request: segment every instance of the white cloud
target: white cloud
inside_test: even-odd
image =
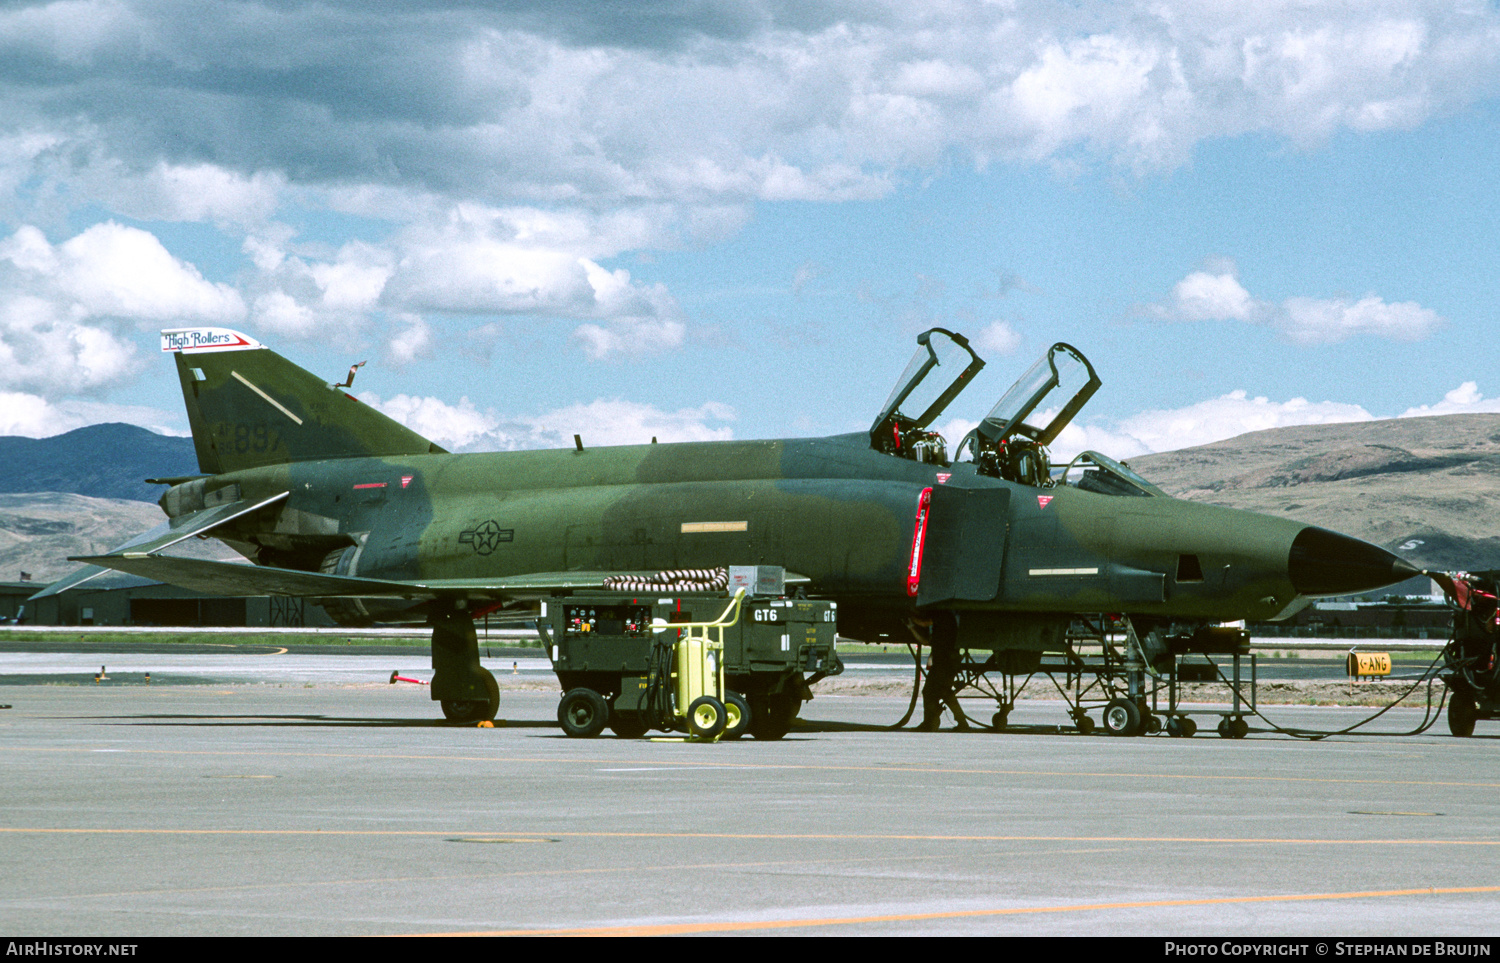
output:
[[[1150,314],[1167,320],[1190,321],[1232,320],[1271,325],[1287,340],[1300,345],[1336,343],[1361,335],[1401,341],[1425,340],[1445,322],[1437,313],[1414,302],[1389,303],[1374,294],[1360,299],[1291,297],[1278,304],[1253,298],[1239,282],[1234,262],[1221,259],[1207,270],[1193,272],[1175,285],[1169,304],[1148,308]]]
[[[586,445],[643,444],[655,436],[659,442],[711,441],[728,440],[733,437],[732,428],[714,422],[728,422],[736,419],[734,409],[721,403],[709,402],[697,407],[668,412],[652,406],[619,399],[601,400],[586,404],[574,405],[552,411],[528,420],[537,438],[552,439],[551,444],[560,447],[572,443],[572,434],[580,434]]]
[[[1278,403],[1264,396],[1251,397],[1245,390],[1239,390],[1177,409],[1149,410],[1124,418],[1109,427],[1073,424],[1064,430],[1053,450],[1061,458],[1089,448],[1119,458],[1208,444],[1249,432],[1296,425],[1340,423],[1372,420],[1374,416],[1361,406],[1333,401],[1311,402],[1301,397]]]
[[[648,405],[617,399],[574,405],[533,416],[501,416],[492,409],[481,411],[465,396],[455,406],[435,398],[399,395],[387,401],[372,393],[361,393],[360,399],[449,450],[506,450],[573,447],[573,434],[580,434],[588,447],[647,443],[655,436],[659,442],[730,440],[733,430],[723,423],[735,420],[735,411],[728,406],[716,402],[670,412]]]
[[[286,178],[280,173],[258,171],[249,175],[224,167],[208,163],[170,164],[161,160],[145,171],[131,171],[118,159],[94,156],[68,171],[73,190],[85,197],[95,199],[121,215],[144,221],[203,222],[248,226],[266,223],[278,208]]]
[[[154,408],[72,400],[53,402],[39,395],[22,392],[0,391],[0,436],[18,436],[34,438],[45,438],[90,425],[109,422],[120,422],[137,425],[162,434],[184,437],[187,433],[181,426],[181,418]]]
[[[433,442],[451,450],[467,449],[484,439],[495,437],[501,426],[501,421],[492,411],[482,412],[465,396],[454,406],[436,398],[400,394],[385,402],[375,393],[361,392],[358,397],[363,401]]]
[[[1317,344],[1341,342],[1357,335],[1367,335],[1401,341],[1418,341],[1430,336],[1444,321],[1436,313],[1413,302],[1388,303],[1375,296],[1368,296],[1356,301],[1345,298],[1317,299],[1302,297],[1290,298],[1283,302],[1281,314],[1276,322],[1288,339],[1299,344]]]
[[[1485,398],[1478,388],[1477,382],[1469,381],[1446,393],[1441,402],[1409,408],[1398,416],[1404,418],[1466,413],[1500,413],[1500,398]]]
[[[388,360],[399,367],[431,354],[432,342],[432,333],[428,324],[420,316],[406,315],[399,320],[405,325],[393,335],[386,346],[385,354]]]
[[[994,356],[1012,355],[1019,348],[1023,337],[1004,321],[996,321],[983,328],[972,340],[973,346],[981,357],[988,359]]]
[[[25,226],[0,243],[0,261],[9,261],[15,270],[0,281],[0,297],[25,293],[49,299],[72,317],[115,317],[155,322],[175,321],[233,323],[243,318],[246,309],[238,293],[231,287],[206,281],[195,267],[172,256],[150,232],[103,221],[54,248],[37,227]]]
[[[1241,285],[1232,269],[1218,274],[1201,271],[1190,274],[1175,286],[1173,292],[1173,304],[1176,316],[1187,321],[1226,319],[1250,321],[1259,310],[1258,305]]]
[[[350,4],[273,5],[251,16],[231,3],[133,5],[107,0],[71,0],[0,11],[0,60],[25,79],[7,90],[8,129],[30,129],[67,143],[49,152],[49,176],[80,177],[67,158],[79,144],[104,145],[96,160],[104,174],[140,184],[138,203],[169,217],[253,221],[283,188],[315,187],[357,205],[381,194],[530,199],[538,203],[745,203],[760,199],[833,200],[886,194],[895,172],[944,163],[955,155],[983,164],[994,158],[1076,161],[1081,154],[1138,171],[1183,165],[1201,140],[1257,133],[1314,144],[1339,131],[1402,130],[1491,96],[1500,76],[1500,15],[1489,5],[1423,0],[1362,5],[1323,0],[1230,4],[1176,0],[1147,4],[1045,2],[1033,4],[683,4],[654,7],[650,17],[605,4],[562,7],[436,3],[410,9]]]

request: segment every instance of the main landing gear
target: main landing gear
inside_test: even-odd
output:
[[[434,611],[428,619],[433,628],[432,649],[432,663],[434,674],[430,685],[431,698],[440,703],[445,718],[450,722],[471,723],[492,720],[499,709],[499,687],[494,675],[480,665],[475,625],[466,608],[460,602],[454,609]]]

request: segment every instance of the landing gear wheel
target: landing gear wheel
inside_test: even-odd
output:
[[[726,693],[724,703],[727,715],[725,730],[721,738],[726,740],[739,738],[749,731],[752,715],[748,702],[739,693],[731,691]]]
[[[1116,736],[1133,736],[1140,733],[1142,723],[1140,710],[1133,701],[1123,698],[1116,698],[1107,705],[1103,714],[1103,724],[1107,733]]]
[[[591,689],[579,687],[571,690],[564,694],[558,706],[558,720],[567,736],[578,738],[590,738],[598,736],[604,730],[609,714],[608,705],[599,693]]]
[[[637,739],[642,737],[649,731],[647,726],[636,712],[627,712],[611,710],[608,719],[608,728],[618,737],[624,739]]]
[[[991,724],[994,729],[998,730],[1002,730],[1006,728],[1008,724],[1009,707],[996,711],[992,717]]]
[[[1152,715],[1148,715],[1142,718],[1142,725],[1143,731],[1149,734],[1159,733],[1162,728],[1162,719],[1158,716]]]
[[[493,674],[486,670],[481,671],[487,699],[440,700],[440,706],[447,721],[465,723],[493,720],[498,711],[500,699],[498,683]]]
[[[490,710],[488,700],[441,700],[440,705],[446,721],[462,723],[477,722],[493,718],[494,712]]]
[[[1095,730],[1095,724],[1089,716],[1081,714],[1075,718],[1075,725],[1081,735],[1090,735]]]
[[[724,703],[712,696],[701,696],[689,706],[686,720],[689,735],[701,739],[715,739],[725,731],[728,714]]]
[[[1474,699],[1466,693],[1453,691],[1446,718],[1450,732],[1454,737],[1469,737],[1473,734],[1478,713]]]

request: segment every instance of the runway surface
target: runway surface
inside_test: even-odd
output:
[[[694,743],[563,738],[555,723],[556,692],[506,691],[497,729],[440,725],[424,688],[383,684],[366,657],[325,656],[287,676],[244,666],[253,656],[224,654],[170,665],[205,684],[133,684],[101,683],[0,685],[0,855],[0,927],[26,935],[567,933],[1263,935],[1494,935],[1500,901],[1500,723],[1481,723],[1475,739],[1452,739],[1441,722],[1428,735],[1300,742],[1280,735],[1116,738],[1059,732],[1060,705],[1021,703],[1012,717],[1021,733],[887,732],[905,699],[821,696],[803,710],[804,723],[782,742]],[[1278,707],[1275,718],[1297,725],[1338,729],[1368,710]],[[1379,722],[1387,733],[1415,727],[1421,712],[1400,708]],[[17,653],[5,654],[0,677],[17,680]]]

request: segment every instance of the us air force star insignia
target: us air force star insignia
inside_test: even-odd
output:
[[[491,518],[473,528],[460,532],[459,543],[471,545],[476,553],[482,555],[491,554],[501,542],[508,542],[512,540],[513,530],[500,528],[499,523]]]

